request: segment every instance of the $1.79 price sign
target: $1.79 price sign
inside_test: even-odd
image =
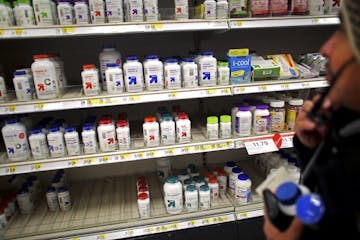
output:
[[[274,140],[271,138],[267,138],[265,139],[258,139],[246,141],[244,144],[247,151],[249,155],[252,155],[264,153],[278,151],[278,147],[275,144]]]

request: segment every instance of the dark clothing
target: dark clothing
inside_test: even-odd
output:
[[[315,161],[311,168],[310,174],[306,175],[302,181],[311,191],[319,193],[325,202],[326,212],[319,228],[307,228],[302,239],[335,239],[335,237],[341,237],[345,239],[360,239],[359,227],[360,213],[360,119],[360,114],[345,109],[341,109],[334,114],[331,125],[331,129],[328,135],[324,140],[322,149],[317,156]],[[298,154],[300,166],[303,172],[315,152],[301,144],[298,138],[294,137],[294,145]]]

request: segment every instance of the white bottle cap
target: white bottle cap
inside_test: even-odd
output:
[[[270,102],[270,106],[276,108],[281,108],[285,106],[285,102],[281,100],[275,100],[277,101],[272,101]]]

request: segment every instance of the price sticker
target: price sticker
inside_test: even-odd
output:
[[[228,217],[224,216],[225,217],[218,217],[218,222],[224,222],[228,221]]]
[[[107,156],[105,156],[101,158],[100,161],[101,162],[105,163],[109,161],[109,157]]]
[[[76,166],[78,164],[78,160],[71,160],[68,162],[68,166]]]
[[[138,95],[133,95],[135,96],[129,96],[129,101],[134,101],[132,102],[136,101],[140,101],[141,99],[142,98]]]
[[[320,18],[316,18],[318,17],[314,18],[313,17],[312,21],[315,25],[316,24],[320,22]]]
[[[94,158],[88,158],[84,160],[84,164],[87,165],[89,165],[93,163],[94,162]]]
[[[234,26],[239,27],[243,26],[243,21],[235,21],[234,24]]]
[[[77,237],[73,237],[72,240],[79,240],[81,239]]]
[[[196,220],[193,220],[189,221],[187,225],[190,227],[194,226],[198,223],[197,222]]]
[[[283,89],[289,89],[290,85],[291,84],[285,83],[287,84],[282,84],[281,87]]]
[[[242,212],[244,213],[239,213],[238,216],[239,221],[241,219],[249,218],[248,217],[248,213],[246,212]]]
[[[0,29],[0,36],[6,35],[5,34],[5,30],[4,29]]]
[[[134,230],[127,230],[125,233],[126,236],[133,236],[134,234]]]
[[[31,169],[36,171],[41,170],[42,166],[41,163],[36,163],[32,165],[31,168]]]
[[[140,153],[134,153],[133,156],[135,159],[140,159],[144,158],[144,153],[142,152],[138,152]]]
[[[155,24],[150,24],[151,29],[154,30],[163,30],[164,26],[162,23],[157,23]]]
[[[156,155],[156,151],[148,151],[150,152],[146,152],[146,157],[154,157]]]
[[[106,234],[101,234],[99,235],[98,235],[97,239],[100,240],[105,240],[106,238]]]
[[[268,89],[267,85],[263,85],[259,86],[259,91],[266,91]]]
[[[201,149],[201,146],[194,146],[194,149],[196,152],[201,151],[202,147]]]
[[[16,110],[16,106],[15,105],[11,105],[7,107],[8,111],[11,112],[15,112]]]
[[[218,145],[217,143],[217,148],[222,149],[229,147],[228,146],[228,144],[226,143],[219,143]]]
[[[216,94],[217,90],[216,92],[216,89],[209,89],[207,90],[206,91],[207,96],[208,95],[212,95]]]
[[[172,228],[170,229],[177,230],[179,227],[179,223],[172,223],[170,227]]]
[[[173,155],[174,153],[174,149],[172,148],[170,148],[165,151],[166,155]]]
[[[147,234],[154,232],[155,229],[152,227],[148,227],[144,229],[143,228],[143,232]]]
[[[121,160],[125,160],[130,159],[131,155],[129,154],[120,154],[120,158]]]
[[[186,153],[190,152],[190,147],[189,146],[185,146],[182,150],[182,152]]]
[[[157,226],[159,227],[156,227],[155,231],[158,233],[162,231],[162,227],[161,226]]]
[[[203,219],[202,223],[205,224],[210,224],[212,219],[210,218],[206,218],[204,219]]]
[[[11,166],[6,169],[6,173],[15,173],[17,168],[15,167],[17,166]]]
[[[62,33],[66,34],[70,34],[75,33],[75,29],[76,31],[75,27],[63,27],[62,29]]]
[[[22,36],[24,34],[24,30],[22,29],[15,29],[15,35],[20,36]]]
[[[293,136],[282,136],[282,143],[281,148],[292,148],[293,146]]]
[[[230,94],[231,93],[231,89],[229,88],[225,88],[221,90],[221,93],[224,94]]]
[[[178,93],[176,92],[171,92],[173,93],[169,93],[168,96],[169,99],[174,99],[178,97]]]
[[[303,84],[302,82],[302,87],[305,88],[309,88],[310,87],[310,83],[306,82],[304,82]]]
[[[94,99],[88,99],[87,102],[89,105],[97,105],[101,104],[101,100],[98,98]]]
[[[38,110],[43,110],[45,105],[44,103],[38,103],[35,105],[35,109]]]
[[[251,155],[263,153],[278,151],[278,149],[275,144],[272,138],[268,139],[256,140],[251,141],[247,141],[243,144],[245,144],[245,147],[248,153],[248,155]]]
[[[209,150],[213,149],[212,146],[213,145],[208,144],[206,145],[204,145],[203,144],[202,149],[206,151],[207,150]]]

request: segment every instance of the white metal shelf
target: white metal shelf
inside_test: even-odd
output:
[[[146,160],[151,158],[168,157],[174,156],[200,153],[226,150],[244,148],[244,143],[247,141],[260,141],[266,139],[272,139],[274,134],[263,135],[250,137],[225,139],[209,141],[205,137],[200,131],[192,130],[192,142],[185,144],[178,144],[174,145],[149,148],[145,148],[142,139],[137,139],[133,140],[133,147],[134,149],[126,151],[117,151],[113,152],[64,157],[60,158],[51,158],[43,160],[32,160],[17,162],[8,162],[6,153],[2,153],[2,160],[0,160],[0,176],[35,172],[71,168],[123,162],[130,161]],[[281,133],[283,141],[282,149],[292,147],[293,132],[286,133]],[[277,149],[271,150],[276,151]],[[269,152],[265,150],[264,152]]]
[[[285,27],[308,26],[313,26],[334,25],[339,24],[339,19],[335,16],[285,16],[283,17],[251,18],[231,19],[204,20],[198,19],[192,19],[184,21],[162,21],[154,22],[132,23],[103,24],[73,25],[65,26],[57,25],[45,27],[40,26],[28,27],[18,27],[0,28],[0,39],[15,39],[32,38],[55,37],[80,36],[95,35],[116,34],[137,33],[160,32],[185,31],[221,30],[245,28],[264,28]]]
[[[261,81],[240,85],[233,85],[209,87],[200,87],[192,89],[165,90],[154,92],[145,91],[140,93],[125,93],[117,95],[111,95],[103,93],[102,95],[94,97],[83,96],[80,87],[74,87],[67,89],[65,94],[61,98],[48,100],[34,100],[26,102],[20,102],[15,99],[15,96],[10,96],[10,100],[4,103],[0,103],[0,115],[8,115],[12,114],[54,111],[74,109],[121,105],[137,104],[141,103],[165,101],[202,98],[225,96],[229,96],[233,95],[255,93],[278,91],[285,91],[301,89],[328,87],[328,85],[323,77],[309,79],[295,80]]]

